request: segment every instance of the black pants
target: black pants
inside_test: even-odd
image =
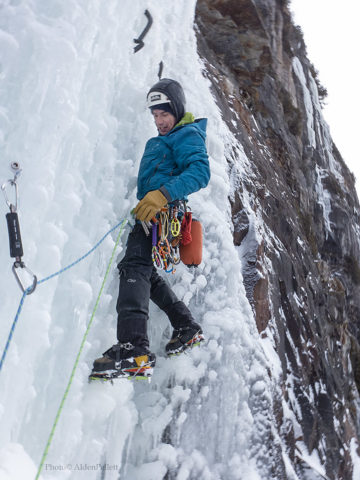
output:
[[[183,302],[178,299],[167,283],[157,272],[153,265],[151,256],[152,244],[151,234],[147,237],[141,225],[136,223],[128,238],[125,256],[118,265],[120,273],[120,284],[117,305],[118,320],[117,329],[117,337],[119,342],[124,343],[129,342],[136,346],[145,347],[150,346],[147,334],[147,323],[149,311],[149,303],[150,299],[162,310],[166,313],[173,327],[178,328],[189,324],[194,321],[190,311]]]

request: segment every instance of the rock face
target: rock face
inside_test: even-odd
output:
[[[352,452],[357,451],[360,437],[358,412],[360,384],[360,237],[359,206],[352,173],[348,170],[331,138],[328,127],[322,117],[320,101],[324,91],[316,77],[316,71],[307,58],[301,31],[292,22],[287,0],[197,0],[196,25],[199,52],[223,117],[249,160],[245,166],[234,151],[229,151],[228,160],[233,189],[230,200],[232,207],[235,243],[243,260],[243,276],[249,301],[253,307],[260,337],[272,342],[281,364],[281,374],[275,379],[276,385],[273,402],[277,433],[286,445],[295,471],[299,478],[308,478],[310,469],[314,478],[321,478],[300,452],[307,451],[318,458],[328,479],[351,479],[353,470]],[[291,478],[281,459],[281,452],[274,450],[274,436],[268,436],[273,456],[273,478]]]

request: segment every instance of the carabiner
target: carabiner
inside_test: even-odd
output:
[[[174,217],[171,221],[170,228],[171,233],[173,237],[176,237],[180,235],[181,227],[181,225],[178,219]]]
[[[168,210],[167,208],[163,208],[160,212],[160,224],[161,228],[160,235],[161,240],[164,241],[167,239],[169,231],[169,223]]]
[[[180,251],[179,246],[175,246],[177,247],[171,247],[172,252],[172,256],[173,262],[171,262],[175,265],[178,265],[180,262],[181,261],[180,256]]]
[[[152,249],[152,258],[154,266],[158,269],[163,269],[164,267],[163,261],[161,256],[156,247],[155,245]]]
[[[10,168],[11,170],[14,174],[14,178],[9,180],[6,182],[1,186],[1,190],[2,190],[5,198],[6,204],[7,204],[9,208],[11,213],[15,213],[17,211],[18,205],[18,197],[19,199],[18,191],[18,187],[16,181],[22,170],[19,163],[15,161],[14,161],[10,163]],[[15,204],[11,203],[8,197],[6,189],[7,184],[9,184],[15,188]]]
[[[170,246],[168,241],[166,237],[164,241],[163,241],[160,239],[157,246],[158,250],[163,257],[165,257],[170,254]]]
[[[35,291],[37,284],[37,278],[35,274],[27,267],[25,266],[24,262],[20,261],[16,261],[13,265],[12,269],[17,282],[24,294],[26,291],[28,296],[29,295]],[[17,271],[18,268],[20,268],[24,271],[31,277],[32,277],[32,283],[30,287],[25,288],[24,284],[19,275]]]
[[[11,213],[13,213],[17,212],[18,204],[18,187],[16,181],[16,177],[15,175],[14,180],[9,180],[6,182],[1,186],[1,191],[2,189],[5,198],[6,204],[7,204],[9,208]],[[15,204],[11,203],[7,194],[6,188],[8,183],[9,184],[15,188]]]
[[[165,269],[164,267],[165,273],[175,273],[175,270],[173,264],[170,263],[169,265],[166,265]]]

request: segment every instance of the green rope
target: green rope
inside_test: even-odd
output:
[[[41,460],[35,479],[38,480],[40,475],[50,448],[57,425],[70,389],[71,387],[80,358],[83,349],[89,332],[93,322],[96,311],[98,307],[103,290],[112,265],[115,254],[116,249],[119,243],[121,235],[127,220],[124,220],[122,224],[116,240],[108,266],[99,292],[91,317],[85,332],[76,358],[69,380],[58,409],[50,434],[43,454]]]

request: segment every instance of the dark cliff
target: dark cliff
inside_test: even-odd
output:
[[[230,199],[232,207],[235,243],[243,260],[243,276],[249,301],[253,307],[260,337],[270,339],[280,359],[282,373],[274,390],[273,409],[277,433],[285,444],[298,478],[307,478],[307,471],[311,468],[301,453],[300,445],[304,443],[309,453],[316,452],[329,479],[350,479],[353,471],[351,449],[359,440],[360,329],[359,205],[354,185],[355,181],[332,140],[321,113],[321,99],[325,93],[316,76],[316,71],[308,59],[301,31],[292,22],[288,2],[284,0],[197,0],[196,27],[199,53],[204,62],[204,74],[212,81],[213,92],[224,119],[249,160],[246,170],[239,165],[236,152],[229,151],[227,161],[234,190]],[[269,433],[268,438],[273,477],[278,479],[289,478],[273,433]]]

